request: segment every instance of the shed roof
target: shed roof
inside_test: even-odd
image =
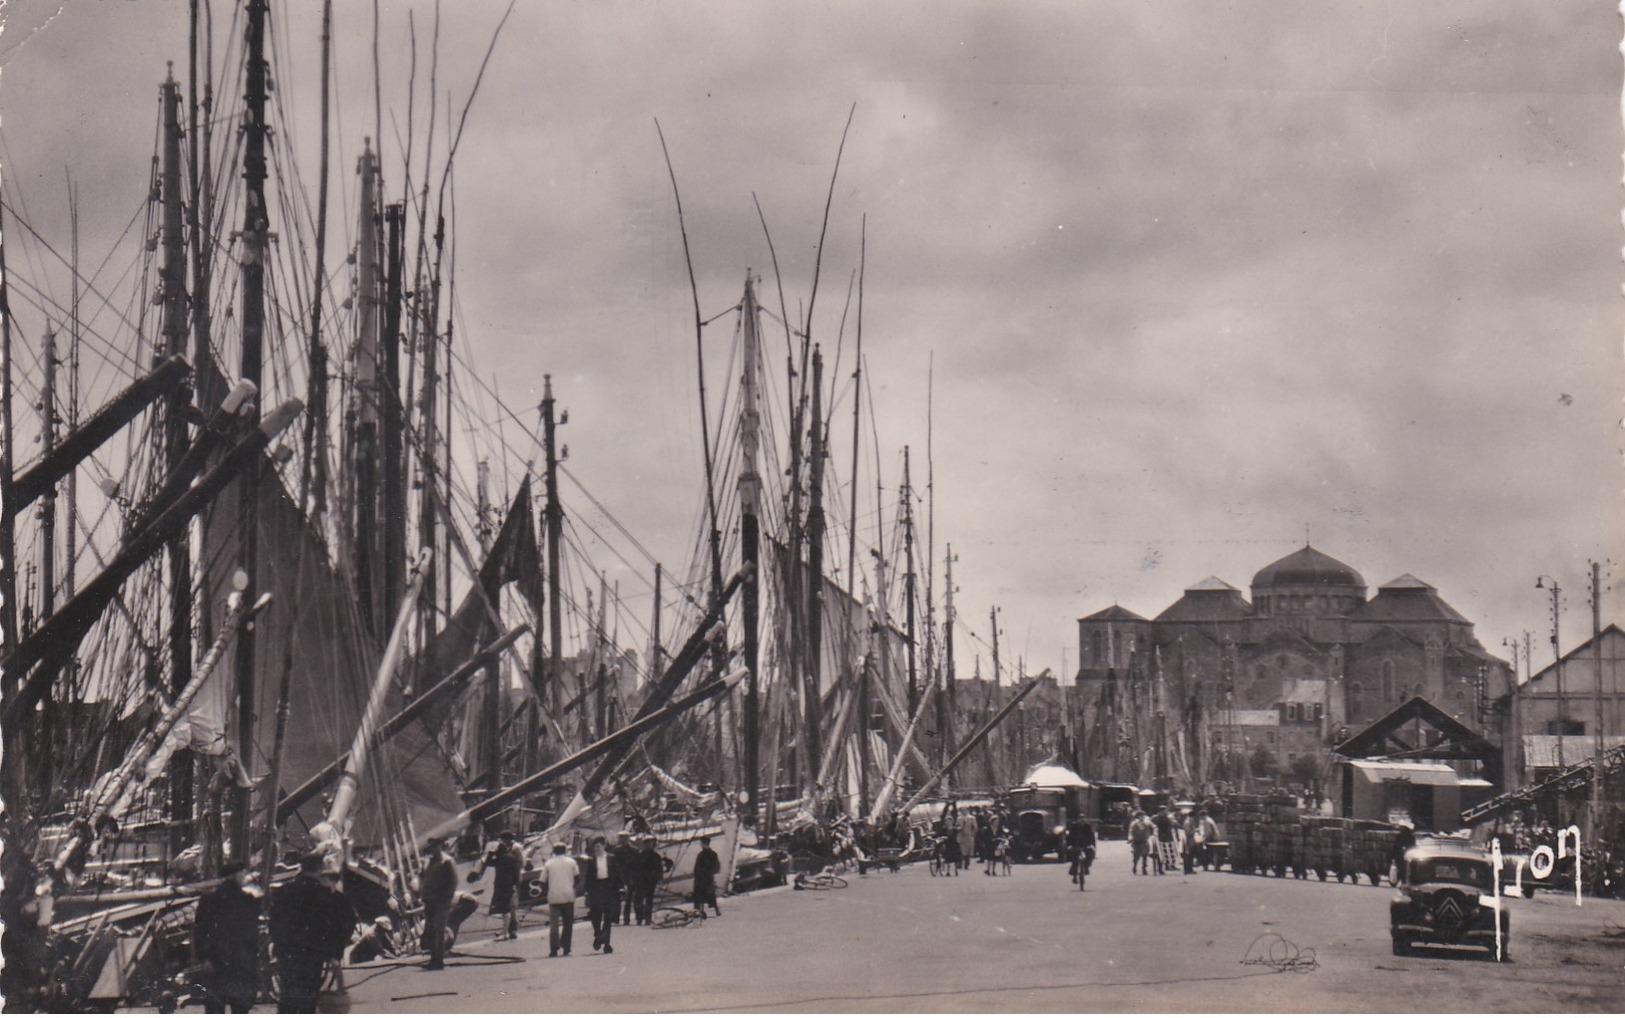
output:
[[[1424,785],[1445,786],[1460,785],[1460,779],[1456,771],[1447,764],[1383,761],[1351,760],[1347,763],[1365,779],[1374,783],[1392,780]]]

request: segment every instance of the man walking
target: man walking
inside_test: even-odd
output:
[[[430,951],[430,959],[425,968],[431,971],[443,970],[447,945],[450,913],[457,890],[457,876],[454,862],[446,850],[445,840],[438,838],[430,841],[428,859],[420,877],[420,883],[425,919],[425,935]]]
[[[253,1006],[258,986],[258,943],[261,900],[244,889],[249,873],[241,862],[234,862],[221,868],[222,883],[198,901],[193,942],[197,957],[207,965],[205,1010],[210,1013],[248,1013]]]
[[[720,872],[721,866],[719,856],[711,847],[711,839],[703,836],[700,840],[701,847],[695,862],[693,899],[696,909],[703,912],[706,903],[712,907],[716,915],[720,917],[720,908],[717,901],[716,877]]]
[[[618,909],[619,893],[624,880],[617,856],[606,848],[605,837],[598,835],[591,840],[591,854],[587,863],[585,877],[585,890],[589,919],[593,932],[593,947],[612,954],[611,933]]]
[[[319,876],[325,857],[318,852],[301,857],[299,875],[276,891],[271,902],[269,930],[276,957],[278,978],[280,983],[279,1013],[314,1013],[327,961],[340,957],[354,930],[355,915],[343,893],[327,886]]]
[[[561,949],[566,956],[570,955],[576,896],[576,886],[580,873],[577,863],[568,853],[567,847],[562,841],[554,845],[553,854],[543,867],[549,908],[549,935],[550,957],[557,957]]]

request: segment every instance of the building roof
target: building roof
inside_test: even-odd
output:
[[[1363,593],[1365,582],[1358,572],[1345,564],[1305,544],[1303,548],[1264,567],[1253,578],[1251,587],[1255,590],[1286,586],[1357,587]]]
[[[1519,689],[1532,692],[1539,688],[1535,684],[1544,683],[1554,677],[1556,670],[1555,663],[1550,663],[1520,684]],[[1569,650],[1562,658],[1565,663],[1576,661],[1588,664],[1592,649],[1592,638]],[[1602,629],[1600,636],[1604,642],[1625,639],[1625,633],[1617,624],[1611,623]]]
[[[1083,617],[1078,621],[1108,621],[1145,622],[1150,621],[1136,613],[1117,604],[1088,616]]]
[[[1459,774],[1450,766],[1445,764],[1408,762],[1349,760],[1349,765],[1364,778],[1375,783],[1389,780],[1406,781],[1417,785],[1451,786],[1460,784]]]
[[[1239,590],[1219,580],[1209,580],[1186,590],[1182,597],[1155,617],[1157,622],[1224,622],[1240,620],[1250,616],[1251,608]],[[1210,582],[1219,586],[1203,586]]]
[[[1356,610],[1355,615],[1361,619],[1371,621],[1425,622],[1433,621],[1463,623],[1470,622],[1441,598],[1433,587],[1407,574],[1379,588],[1377,595]]]
[[[1185,593],[1206,592],[1222,592],[1235,591],[1239,592],[1237,588],[1223,580],[1214,576],[1210,576],[1187,588]]]

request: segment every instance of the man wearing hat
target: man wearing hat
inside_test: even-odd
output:
[[[194,954],[204,965],[205,1008],[208,1013],[247,1013],[254,1003],[258,984],[258,941],[261,899],[244,888],[250,875],[241,861],[222,866],[220,885],[199,899],[193,937]]]
[[[299,875],[276,890],[271,899],[269,930],[277,961],[277,972],[280,984],[279,1011],[287,1013],[314,1013],[326,963],[340,957],[354,931],[355,915],[343,893],[326,885],[320,876],[326,856],[316,851],[301,857]]]
[[[567,846],[561,841],[553,845],[553,854],[543,868],[548,898],[550,926],[549,935],[550,957],[557,957],[561,949],[566,956],[570,955],[575,903],[577,896],[576,885],[580,876],[578,864],[568,853]]]
[[[426,967],[429,971],[444,969],[444,960],[447,947],[447,927],[451,909],[457,890],[457,877],[454,863],[447,851],[445,839],[437,838],[429,842],[429,854],[420,878],[420,884],[425,920],[425,935],[430,951],[430,959]]]
[[[651,919],[654,893],[664,873],[664,861],[657,851],[655,836],[645,833],[638,836],[638,845],[628,877],[636,920],[639,925],[648,925]]]
[[[634,913],[633,902],[633,893],[635,862],[637,855],[637,848],[632,843],[630,829],[623,829],[618,833],[616,845],[609,850],[615,858],[623,880],[623,886],[617,911],[622,925],[631,925]]]
[[[479,868],[492,870],[494,877],[489,909],[489,915],[505,917],[504,929],[497,936],[497,940],[516,939],[519,919],[518,889],[524,861],[524,851],[516,844],[514,834],[505,830],[498,835],[499,842],[487,853]],[[470,872],[468,879],[472,882],[478,879],[477,872]]]

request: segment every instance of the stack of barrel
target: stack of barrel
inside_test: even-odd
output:
[[[1264,833],[1267,816],[1265,809],[1265,796],[1260,794],[1238,793],[1230,796],[1224,807],[1222,821],[1226,838],[1230,846],[1228,856],[1231,867],[1235,872],[1252,872],[1261,868],[1264,849]]]
[[[1229,865],[1234,872],[1295,876],[1302,880],[1312,873],[1320,879],[1359,880],[1363,874],[1375,885],[1388,872],[1398,827],[1376,820],[1357,820],[1304,813],[1289,793],[1262,794],[1233,794],[1224,806],[1221,819],[1229,845]]]

